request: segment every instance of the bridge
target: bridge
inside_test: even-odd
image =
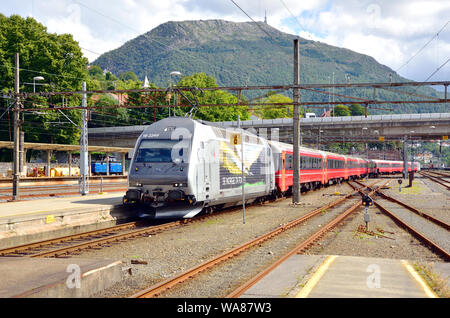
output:
[[[318,118],[301,118],[301,143],[318,143],[323,144],[341,142],[364,142],[416,140],[420,141],[441,140],[450,134],[450,113],[430,113],[424,114],[375,115],[369,116],[322,117]],[[210,122],[203,121],[204,123],[226,128],[239,126],[244,129],[253,129],[258,135],[273,139],[279,136],[279,140],[288,143],[293,143],[293,118],[283,118],[280,119],[250,120],[246,121]],[[126,126],[122,127],[89,128],[89,145],[125,147],[133,147],[138,137],[147,126]]]

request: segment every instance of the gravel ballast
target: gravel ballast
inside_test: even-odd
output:
[[[242,244],[293,220],[315,209],[339,198],[335,193],[347,194],[353,192],[349,185],[344,184],[340,186],[332,186],[302,195],[302,204],[294,207],[290,198],[269,203],[247,207],[245,225],[242,219],[242,211],[230,211],[216,215],[201,222],[192,223],[148,237],[132,240],[94,251],[88,251],[73,257],[121,259],[124,264],[124,280],[93,297],[128,297],[143,289],[167,279],[216,256],[232,248]],[[273,262],[329,221],[352,202],[347,202],[338,208],[325,211],[307,222],[279,235],[276,240],[271,240],[244,252],[238,257],[224,262],[216,269],[207,270],[192,280],[161,295],[165,297],[223,297]],[[395,224],[391,219],[375,209],[371,211],[371,227],[377,227],[396,234],[384,233],[396,240],[377,238],[357,231],[358,227],[364,223],[364,209],[361,208],[335,229],[324,236],[322,240],[306,251],[307,254],[362,256],[430,261],[442,261],[439,257],[417,240],[410,234]],[[148,264],[131,264],[132,260],[144,261]],[[368,185],[375,181],[370,179]]]

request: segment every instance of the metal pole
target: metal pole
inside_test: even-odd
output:
[[[243,215],[243,224],[245,224],[245,184],[244,165],[244,138],[243,131],[241,131],[241,150],[242,154],[241,158],[242,162],[241,162],[242,182],[242,197]],[[237,124],[239,130],[240,128],[240,117],[238,114],[237,119]]]
[[[300,93],[299,89],[293,89],[293,102],[294,106],[293,123],[294,140],[293,151],[293,203],[295,204],[300,203],[301,195],[300,172],[300,137],[300,107],[298,103],[300,102]],[[299,49],[299,40],[294,38],[294,85],[298,85],[300,81]]]
[[[20,131],[19,146],[19,175],[23,175],[24,173],[24,161],[26,161],[25,151],[24,146],[24,132],[22,131]],[[25,174],[26,176],[26,173]]]
[[[81,183],[81,187],[80,191],[81,195],[86,195],[88,192],[88,179],[89,171],[88,148],[88,141],[87,118],[87,111],[85,108],[82,110],[81,121],[81,128],[80,151],[80,163]],[[82,98],[82,107],[87,107],[87,97],[86,93],[83,93]],[[86,82],[83,82],[82,87],[83,92],[86,92]]]
[[[333,85],[332,89],[333,95],[332,94],[333,110],[333,115],[331,116],[335,117],[335,103],[334,105],[335,99],[335,88]],[[334,86],[335,78],[335,72],[333,72],[332,83]]]
[[[408,175],[408,162],[407,145],[407,141],[408,139],[406,135],[403,144],[403,157],[404,163],[403,178],[406,179]]]
[[[16,97],[15,95],[14,116],[14,139],[13,162],[13,187],[12,200],[19,200],[19,184],[20,180],[19,171],[19,150],[20,128],[20,121],[19,123],[20,115],[20,111],[19,98],[17,94],[19,94],[20,85],[19,76],[19,53],[15,53],[15,91]]]

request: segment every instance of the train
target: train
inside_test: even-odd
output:
[[[187,117],[170,117],[148,125],[136,141],[128,175],[128,188],[123,200],[123,204],[139,206],[140,216],[159,218],[190,218],[201,212],[213,212],[224,208],[242,204],[244,195],[246,204],[292,194],[293,180],[293,145],[276,141],[267,140],[243,129],[223,128],[203,123]],[[301,192],[353,179],[402,172],[403,161],[371,160],[318,150],[300,147],[300,176]],[[409,164],[409,170],[420,171],[420,164]]]

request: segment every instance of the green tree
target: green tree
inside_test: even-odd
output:
[[[89,127],[101,127],[120,126],[129,121],[129,114],[126,108],[111,108],[118,105],[118,100],[112,95],[105,94],[101,95],[97,95],[93,100],[92,104],[96,110],[91,112],[91,119],[89,123]]]
[[[6,17],[0,13],[0,79],[1,91],[6,92],[14,88],[14,60],[15,52],[19,53],[20,63],[20,92],[33,92],[33,86],[25,83],[33,83],[33,77],[42,76],[46,79],[39,84],[46,84],[35,87],[38,92],[55,91],[74,91],[81,90],[82,82],[88,79],[88,72],[87,68],[88,60],[84,57],[78,44],[71,35],[67,34],[58,35],[47,32],[47,28],[32,18],[23,18],[17,15]],[[64,117],[59,111],[38,111],[40,112],[24,113],[24,121],[22,128],[25,133],[25,140],[33,142],[78,143],[79,130]],[[23,99],[22,102],[25,108],[46,108],[50,105],[61,105],[63,101],[61,96],[46,97],[34,96]],[[77,124],[80,120],[80,110],[68,110],[63,112]],[[79,105],[81,100],[79,96],[72,96],[64,100],[65,105],[72,106]],[[0,139],[9,140],[8,132],[0,131]],[[9,119],[12,123],[12,112]]]
[[[177,93],[176,97],[182,107],[175,109],[175,113],[180,116],[184,116],[187,112],[191,110],[192,104],[188,102],[190,101],[195,104],[234,104],[238,101],[237,97],[230,93],[221,90],[207,91],[202,91],[201,88],[218,87],[214,78],[203,73],[197,73],[193,75],[184,77],[178,82],[177,87],[195,87],[199,90],[189,91],[181,91],[185,96],[184,98],[181,93]],[[241,120],[246,120],[250,118],[250,114],[245,106],[212,106],[210,107],[199,107],[195,113],[194,118],[210,121],[227,121],[236,120],[239,114]],[[171,98],[171,105],[175,104],[175,94],[169,97]]]
[[[105,79],[105,75],[102,69],[102,68],[97,65],[93,65],[89,67],[89,75],[92,79],[96,79],[100,81],[104,81]]]
[[[353,104],[348,107],[350,111],[352,117],[353,116],[364,116],[365,114],[365,108],[359,104]]]
[[[130,71],[129,71],[122,73],[119,75],[119,79],[122,81],[138,81],[138,77],[137,76],[134,72]]]
[[[351,116],[351,113],[348,107],[344,105],[336,105],[334,109],[334,116],[337,117],[347,116]]]
[[[254,112],[263,119],[288,118],[293,118],[293,105],[264,105],[262,106]],[[263,103],[286,103],[288,104],[294,101],[290,98],[281,94],[271,94],[267,97],[262,100]],[[302,117],[304,112],[302,108],[300,110],[300,117]]]
[[[133,125],[138,125],[149,124],[167,117],[169,116],[169,111],[167,107],[158,107],[167,104],[167,95],[163,92],[155,92],[153,93],[131,93],[127,94],[127,100],[125,104],[128,106],[135,106],[136,108],[131,107],[128,110],[130,121],[134,121]],[[128,81],[126,82],[120,81],[116,84],[118,89],[140,89],[142,84],[141,82]],[[149,83],[149,88],[157,88],[153,83]]]

